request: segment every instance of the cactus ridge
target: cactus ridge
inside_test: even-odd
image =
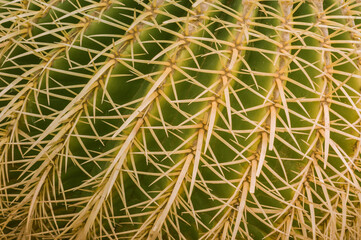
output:
[[[0,0],[0,235],[7,239],[223,239],[361,239],[361,175],[360,171],[361,135],[361,2],[356,0],[68,0]]]

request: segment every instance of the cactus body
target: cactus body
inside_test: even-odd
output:
[[[0,235],[10,239],[282,239],[361,239],[361,189],[360,185],[361,117],[361,3],[357,0],[280,0],[276,1],[226,0],[100,0],[39,0],[17,1],[0,0]]]

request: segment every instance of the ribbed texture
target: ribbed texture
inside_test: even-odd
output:
[[[0,235],[8,239],[204,239],[361,239],[361,182],[360,163],[361,141],[361,2],[354,0],[281,0],[277,1],[231,0],[152,0],[50,1],[40,0],[14,1],[0,0]]]

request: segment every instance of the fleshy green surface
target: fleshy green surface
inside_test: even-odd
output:
[[[305,239],[361,239],[360,133],[361,45],[360,19],[361,2],[354,0],[301,1],[201,0],[151,0],[51,1],[39,0],[17,1],[0,0],[0,235],[8,239]]]

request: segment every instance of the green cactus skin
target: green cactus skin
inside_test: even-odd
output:
[[[205,239],[313,239],[361,239],[361,185],[360,163],[361,141],[361,1],[357,0],[126,0],[0,0],[0,236],[5,239]]]

